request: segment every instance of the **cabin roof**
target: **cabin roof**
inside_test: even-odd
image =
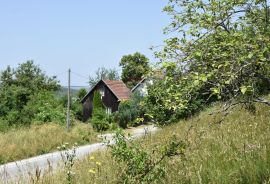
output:
[[[104,83],[109,89],[116,97],[119,101],[130,99],[130,93],[131,93],[129,88],[127,88],[127,87],[123,81],[117,80],[100,80],[96,85],[91,88],[91,89],[85,96],[81,101],[82,102],[84,102],[86,98],[87,98],[89,94],[93,92],[97,85],[101,83]]]
[[[118,99],[118,100],[122,101],[120,100],[125,100],[130,98],[130,89],[125,85],[123,81],[117,80],[103,80],[103,81],[107,86],[114,94]]]

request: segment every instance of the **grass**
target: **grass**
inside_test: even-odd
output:
[[[166,172],[166,177],[160,183],[238,183],[270,183],[270,108],[263,105],[257,105],[257,110],[255,114],[251,113],[240,107],[233,109],[231,113],[225,117],[221,114],[209,115],[209,113],[217,110],[217,106],[210,108],[203,112],[189,119],[180,121],[179,123],[168,126],[155,134],[151,135],[137,141],[151,154],[150,150],[154,148],[163,145],[174,135],[179,139],[185,141],[187,145],[184,156],[176,156],[166,160],[163,166]],[[125,167],[125,164],[116,162],[111,156],[108,150],[94,154],[96,161],[101,162],[101,166],[96,169],[97,173],[91,173],[90,169],[97,167],[89,157],[77,162],[74,167],[75,175],[74,183],[117,183],[121,174]],[[55,174],[49,174],[36,183],[42,183],[46,184],[57,183],[57,184],[66,183],[65,178],[65,171],[63,170]],[[219,121],[224,118],[222,122]]]
[[[33,125],[30,127],[11,130],[5,133],[0,133],[0,164],[23,159],[57,150],[57,147],[65,143],[74,144],[75,142],[81,145],[86,144],[93,143],[98,141],[97,134],[91,127],[89,124],[77,123],[74,124],[69,132],[67,132],[65,127],[55,123],[51,123],[42,125]]]

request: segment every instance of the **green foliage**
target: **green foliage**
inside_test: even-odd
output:
[[[97,75],[95,77],[91,77],[89,78],[89,82],[90,86],[93,86],[99,82],[99,80],[103,79],[104,80],[119,80],[119,78],[120,78],[118,73],[116,69],[107,69],[104,67],[101,67],[100,69],[99,67],[95,74]]]
[[[4,119],[0,118],[0,132],[6,132],[9,128],[7,121]],[[1,164],[1,160],[0,158],[0,162]]]
[[[144,55],[138,52],[136,52],[136,53],[128,55],[126,55],[122,57],[119,65],[122,67],[122,73],[121,78],[124,83],[130,88],[134,87],[150,70],[149,63],[149,59]]]
[[[92,115],[92,117],[90,121],[92,125],[93,128],[97,131],[104,131],[108,130],[113,122],[112,117],[110,115],[106,114],[105,110],[102,108],[94,108]]]
[[[208,96],[204,95],[201,91],[205,87],[202,85],[194,83],[190,83],[190,80],[181,76],[176,69],[171,68],[171,65],[168,65],[169,69],[165,68],[166,74],[162,80],[156,80],[153,85],[148,87],[148,95],[145,100],[146,111],[147,115],[153,118],[155,122],[162,125],[171,123],[175,122],[179,119],[188,117],[203,108],[207,100]],[[208,99],[209,102],[212,99]]]
[[[50,77],[46,76],[44,72],[36,65],[34,65],[33,61],[28,61],[21,64],[16,68],[12,69],[8,66],[6,70],[2,71],[0,77],[0,99],[1,97],[0,106],[0,115],[3,121],[1,122],[6,122],[9,126],[25,124],[30,124],[34,116],[34,115],[25,111],[25,108],[29,102],[36,95],[43,91],[53,91],[59,88],[58,82],[55,77]]]
[[[55,122],[64,124],[65,122],[65,118],[66,114],[65,108],[63,108],[60,102],[54,95],[52,92],[42,91],[44,92],[41,92],[31,96],[29,101],[25,107],[24,108],[23,113],[28,119],[32,119],[34,122],[38,123]]]
[[[82,121],[83,119],[83,108],[81,102],[81,100],[87,93],[86,89],[83,88],[81,89],[77,92],[76,96],[71,99],[71,110],[74,115],[75,119]],[[66,98],[67,100],[67,97]]]
[[[245,0],[241,1],[227,0],[228,1],[210,0],[212,1],[198,0],[185,1],[183,0],[170,0],[168,4],[164,9],[172,18],[172,22],[165,30],[166,33],[177,33],[175,36],[164,41],[165,45],[161,51],[156,52],[156,56],[161,59],[161,65],[160,69],[164,71],[165,75],[162,81],[157,82],[150,91],[150,96],[148,99],[153,116],[162,121],[168,114],[168,120],[179,114],[188,114],[194,110],[199,110],[201,106],[217,100],[235,100],[239,102],[243,102],[251,104],[258,101],[258,97],[265,93],[269,93],[270,79],[270,44],[269,9],[266,1]]]
[[[71,149],[68,149],[68,143],[66,143],[57,148],[59,151],[63,151],[62,155],[61,155],[63,159],[66,172],[66,180],[67,184],[71,184],[75,182],[72,181],[74,180],[75,172],[73,172],[73,167],[75,163],[76,157],[76,150],[78,147],[77,143],[74,144]]]
[[[137,126],[143,123],[144,121],[144,115],[145,111],[144,107],[142,103],[142,97],[138,94],[133,94],[133,95],[130,100],[122,101],[119,105],[118,110],[119,111],[115,113],[115,120],[118,124],[119,126],[126,129],[129,123],[131,126]]]
[[[75,119],[82,121],[83,121],[83,107],[81,103],[78,99],[74,99],[76,100],[72,100],[71,109],[72,114],[74,115]]]
[[[101,97],[101,95],[99,91],[95,91],[94,93],[93,102],[93,108],[92,117],[90,121],[94,129],[98,131],[104,131],[110,128],[111,124],[113,123],[112,119],[110,115],[106,114],[103,103]]]
[[[76,95],[79,100],[81,100],[87,93],[86,89],[84,88],[80,89],[77,93],[77,95]]]
[[[183,155],[186,147],[185,143],[177,140],[175,136],[171,138],[169,142],[164,146],[157,148],[150,153],[146,152],[144,149],[134,142],[128,144],[128,140],[122,132],[118,131],[114,137],[117,144],[110,146],[112,155],[117,161],[124,162],[127,166],[122,173],[120,183],[147,183],[158,182],[165,177],[165,169],[163,163],[167,158],[172,157],[176,155]],[[158,159],[151,153],[158,152],[159,156]]]
[[[94,93],[93,100],[93,108],[96,109],[100,108],[104,108],[103,101],[102,103],[102,98],[100,93],[97,89]]]

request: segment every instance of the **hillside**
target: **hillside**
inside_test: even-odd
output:
[[[57,97],[62,97],[66,95],[67,95],[68,91],[68,88],[66,87],[62,87],[57,91],[55,93]],[[71,96],[75,96],[81,88],[78,88],[74,87],[70,89]],[[88,90],[88,88],[85,89]]]
[[[157,158],[160,156],[151,150],[158,148],[166,143],[174,134],[178,140],[185,141],[186,147],[183,155],[174,156],[164,160],[162,166],[165,170],[165,177],[157,183],[270,183],[270,120],[269,107],[260,104],[256,106],[257,111],[252,113],[240,107],[235,108],[226,116],[220,114],[208,115],[219,110],[220,105],[213,106],[195,116],[164,128],[156,134],[146,136],[145,138],[138,141],[141,146],[147,151],[151,157]],[[86,158],[85,160],[77,162],[74,170],[75,174],[74,183],[116,183],[119,181],[121,174],[126,167],[125,163],[115,161],[111,156],[109,150],[105,152],[96,153],[93,158]],[[48,175],[42,179],[42,183],[66,183],[66,171],[62,171],[54,176]],[[98,167],[97,172],[91,172],[94,167]],[[100,163],[100,166],[96,166],[95,162]]]

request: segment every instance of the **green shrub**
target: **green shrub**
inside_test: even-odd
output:
[[[144,123],[144,118],[145,110],[144,106],[142,102],[143,98],[138,94],[133,94],[133,95],[130,100],[122,101],[119,105],[118,112],[115,113],[115,119],[119,126],[123,128],[127,128],[128,125],[135,126],[137,126],[143,123]]]
[[[71,104],[71,109],[73,116],[74,114],[75,119],[82,121],[83,119],[83,107],[81,103],[77,100],[75,101]]]
[[[38,65],[35,65],[33,61],[28,61],[18,65],[18,67],[14,69],[8,66],[6,70],[0,72],[0,100],[0,114],[1,118],[7,122],[9,126],[14,126],[29,125],[34,117],[34,113],[25,110],[28,103],[31,103],[32,98],[38,94],[43,91],[53,91],[58,90],[59,86],[58,82],[55,77],[50,77],[46,76],[44,72],[40,69]],[[31,104],[38,103],[38,101],[35,101]]]
[[[168,72],[167,75],[161,80],[156,80],[153,85],[148,87],[148,95],[145,100],[146,114],[149,114],[153,119],[156,123],[163,125],[169,124],[178,121],[179,119],[188,117],[197,112],[207,105],[209,103],[216,100],[214,95],[210,99],[202,92],[206,86],[199,84],[195,85],[187,80],[182,80],[179,78],[175,77],[176,74],[172,74],[173,76],[170,76]]]
[[[101,96],[98,90],[94,92],[93,103],[93,108],[92,117],[90,121],[93,127],[96,131],[104,131],[109,129],[110,128],[111,120],[110,116],[105,112],[103,103],[102,102]]]
[[[23,113],[31,120],[35,122],[41,123],[50,122],[54,121],[60,123],[64,123],[65,121],[66,112],[58,100],[51,92],[44,91],[39,93],[32,96],[31,97],[29,101],[23,110]]]
[[[98,131],[104,131],[109,129],[112,123],[112,117],[111,119],[110,115],[106,114],[105,110],[101,108],[97,108],[97,109],[95,108],[93,112],[92,117],[90,121],[94,129]]]
[[[81,89],[77,92],[76,97],[72,98],[71,101],[71,110],[74,115],[75,119],[82,121],[83,119],[83,107],[81,103],[81,99],[87,94],[86,90],[83,88]]]
[[[6,132],[9,128],[8,122],[5,120],[0,118],[0,132]]]
[[[96,108],[104,108],[104,106],[101,99],[101,95],[99,91],[96,90],[94,93],[93,100],[93,107]]]
[[[111,148],[111,154],[117,161],[125,163],[126,167],[123,168],[125,169],[122,173],[119,183],[130,183],[134,184],[149,183],[159,183],[165,176],[165,170],[164,163],[166,159],[174,156],[179,155],[183,156],[186,148],[186,144],[182,141],[177,140],[176,136],[173,136],[166,145],[156,148],[150,151],[150,153],[146,151],[138,144],[132,141],[128,145],[127,140],[128,140],[125,136],[123,132],[117,131],[114,138],[117,144],[108,146]],[[152,154],[158,152],[159,156]]]

